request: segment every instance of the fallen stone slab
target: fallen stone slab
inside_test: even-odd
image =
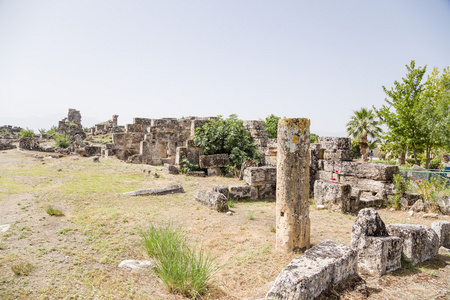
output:
[[[218,168],[223,167],[229,163],[229,158],[228,154],[215,154],[211,155],[200,155],[199,160],[199,164],[200,168],[204,169],[207,168]]]
[[[276,279],[275,282],[267,294],[265,299],[313,299],[317,297],[324,291],[337,284],[348,277],[356,273],[357,261],[357,254],[355,250],[330,240],[325,240],[306,251],[304,255],[291,261],[281,272]]]
[[[229,190],[227,186],[214,186],[213,189],[214,192],[218,192],[223,194],[228,200],[229,196]]]
[[[174,165],[166,163],[164,165],[164,169],[167,173],[175,175],[180,173],[179,172],[178,168]]]
[[[156,195],[161,195],[177,193],[183,193],[185,192],[181,184],[177,184],[177,185],[168,186],[163,188],[149,189],[145,189],[124,193],[122,195],[133,196]]]
[[[208,206],[210,208],[219,212],[227,212],[229,208],[228,207],[228,199],[221,193],[212,191],[202,190],[198,190],[197,194],[195,198],[195,201],[199,202],[204,205]]]
[[[206,175],[204,171],[191,171],[186,173],[187,176],[200,177],[206,177]]]
[[[433,258],[439,253],[439,237],[433,229],[424,225],[408,224],[391,224],[386,227],[390,235],[400,237],[402,240],[403,247],[402,254],[404,260],[410,262],[414,265]]]
[[[436,233],[439,239],[441,247],[450,248],[450,222],[448,221],[436,221],[432,223],[432,228]]]
[[[128,260],[127,260],[123,261],[117,266],[120,268],[125,268],[133,270],[134,269],[139,269],[154,268],[155,266],[153,262],[149,261]]]

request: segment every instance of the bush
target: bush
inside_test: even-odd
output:
[[[429,168],[432,169],[440,169],[441,163],[441,159],[437,158],[434,158],[430,160]]]
[[[310,143],[317,143],[318,141],[318,137],[320,137],[316,134],[312,133],[310,135]]]
[[[393,178],[395,189],[395,193],[393,199],[393,208],[398,209],[400,209],[401,203],[401,198],[406,192],[409,188],[410,186],[410,182],[409,180],[405,180],[400,174],[395,174]]]
[[[57,134],[58,130],[59,129],[55,126],[53,126],[45,133],[48,135],[53,135]]]
[[[268,138],[277,138],[278,121],[281,118],[272,114],[265,118],[265,128],[268,134]]]
[[[183,173],[187,173],[193,171],[199,171],[201,170],[198,164],[193,163],[188,160],[188,159],[185,158],[180,161],[181,168],[181,172]]]
[[[34,136],[34,131],[31,129],[27,128],[25,129],[21,129],[21,130],[18,134],[20,138],[29,137],[29,138],[33,138]]]
[[[61,210],[53,208],[54,207],[49,206],[46,210],[47,214],[49,214],[51,216],[64,216],[64,214]]]
[[[53,138],[55,141],[57,147],[62,148],[68,148],[70,144],[69,141],[69,136],[68,136],[65,134],[56,134]]]
[[[208,287],[213,275],[221,268],[214,265],[214,259],[204,253],[203,246],[191,248],[187,243],[186,236],[177,229],[169,225],[158,227],[151,225],[148,230],[141,232],[141,236],[144,247],[149,256],[153,258],[156,266],[155,272],[167,286],[171,292],[178,293],[191,298],[196,298],[206,293]]]
[[[255,143],[254,143],[249,131],[244,128],[243,121],[238,119],[236,115],[232,114],[227,119],[223,119],[221,115],[216,119],[212,119],[201,127],[196,129],[193,139],[196,145],[202,148],[205,154],[208,155],[224,153],[229,154],[230,161],[229,166],[234,166],[240,169],[242,162],[247,159],[251,159],[260,162],[260,156]]]

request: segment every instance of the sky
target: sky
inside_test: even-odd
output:
[[[415,60],[418,66],[428,65],[429,74],[434,66],[442,69],[450,65],[450,1],[436,0],[323,1],[209,0],[134,1],[96,0],[49,1],[39,0],[0,0],[0,125],[13,125],[38,129],[48,129],[66,116],[69,108],[80,110],[84,127],[108,120],[115,114],[119,115],[118,125],[132,124],[134,117],[155,118],[197,116],[236,115],[245,120],[262,119],[271,114],[283,117],[307,118],[311,120],[311,132],[324,136],[345,136],[347,123],[354,111],[364,107],[381,107],[386,96],[381,86],[389,88],[406,74],[406,65]]]

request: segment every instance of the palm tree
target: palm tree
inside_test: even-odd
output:
[[[367,151],[368,147],[368,137],[375,139],[382,130],[379,126],[379,121],[375,120],[376,116],[373,110],[365,108],[362,108],[358,111],[354,111],[354,114],[346,125],[347,129],[347,136],[352,136],[354,139],[359,137],[360,141],[360,146],[361,154],[363,158]]]

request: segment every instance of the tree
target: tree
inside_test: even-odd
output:
[[[423,106],[421,99],[421,95],[424,89],[422,82],[423,77],[426,71],[426,66],[422,68],[421,67],[415,68],[415,60],[411,60],[410,66],[406,65],[407,73],[401,82],[395,81],[394,87],[389,90],[383,85],[383,89],[387,96],[385,99],[388,105],[383,105],[380,109],[376,110],[376,114],[384,124],[388,127],[388,131],[382,136],[386,142],[394,142],[398,144],[401,149],[402,156],[406,153],[407,147],[413,150],[416,165],[418,164],[417,153],[419,148],[422,146],[425,133],[422,120],[420,118]]]
[[[347,135],[355,138],[359,138],[360,152],[363,158],[367,151],[369,147],[368,140],[369,136],[372,139],[377,139],[379,133],[381,133],[381,128],[378,126],[379,124],[378,120],[376,120],[376,115],[372,109],[362,108],[358,111],[354,111],[354,114],[346,125],[347,127]]]
[[[260,157],[257,146],[254,142],[249,132],[244,126],[242,120],[238,119],[237,115],[233,114],[226,119],[222,119],[222,115],[210,120],[201,127],[196,129],[193,138],[195,144],[202,148],[205,154],[208,155],[223,153],[229,154],[230,162],[228,168],[235,166],[235,167],[240,168],[243,161],[249,159],[259,161]]]
[[[449,147],[450,143],[450,116],[450,72],[448,66],[440,76],[437,68],[436,67],[426,81],[424,90],[421,95],[421,105],[420,118],[422,122],[424,134],[422,142],[425,149],[426,159],[425,168],[429,168],[431,152],[433,148],[444,147]]]
[[[278,121],[281,118],[272,114],[265,118],[265,128],[268,134],[268,138],[277,138]]]

